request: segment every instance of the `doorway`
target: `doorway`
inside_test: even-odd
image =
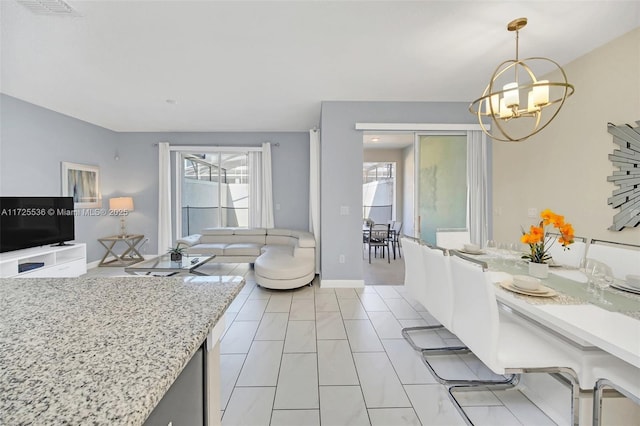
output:
[[[362,219],[370,218],[376,223],[384,224],[391,222],[400,225],[404,225],[404,217],[406,213],[413,216],[413,208],[407,208],[406,204],[408,200],[413,199],[412,185],[408,192],[405,186],[405,182],[413,182],[413,175],[407,176],[406,169],[413,171],[413,157],[408,157],[408,152],[413,152],[414,132],[385,132],[369,133],[365,132],[363,137],[362,200]],[[391,251],[391,259],[381,258],[379,251],[377,259],[372,256],[372,261],[369,265],[367,247],[363,243],[363,276],[365,285],[402,285],[404,281],[404,260],[402,256],[401,248],[397,250],[395,260]],[[405,233],[403,227],[400,233]]]

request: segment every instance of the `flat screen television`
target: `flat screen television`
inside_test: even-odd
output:
[[[72,197],[0,197],[0,252],[4,252],[33,247],[56,244],[60,245],[75,238],[74,229],[74,206]]]

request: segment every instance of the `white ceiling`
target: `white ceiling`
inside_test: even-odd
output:
[[[640,25],[640,2],[636,1],[389,1],[110,1],[67,1],[82,17],[36,16],[13,0],[1,0],[1,92],[116,131],[302,131],[318,125],[321,100],[414,101],[471,101],[479,96],[498,62],[514,57],[514,35],[505,30],[507,22],[521,16],[529,17],[529,24],[520,34],[521,57],[546,56],[564,64]]]
[[[374,133],[364,132],[363,139],[363,144],[365,149],[403,149],[409,146],[413,145],[415,137],[414,132],[378,132]]]

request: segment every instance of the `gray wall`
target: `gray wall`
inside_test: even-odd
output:
[[[100,185],[105,207],[108,207],[108,199],[118,186],[120,178],[118,165],[114,158],[114,149],[118,133],[34,105],[2,94],[0,100],[0,196],[61,196],[61,162],[65,161],[100,166]],[[119,228],[119,221],[117,217],[98,216],[76,216],[75,221],[75,229],[76,241],[87,243],[87,255],[89,260],[97,260],[105,253],[96,238],[116,234]]]
[[[387,123],[475,123],[476,118],[468,112],[468,104],[452,102],[368,102],[326,101],[322,103],[321,114],[321,260],[322,280],[362,280],[363,275],[362,266],[361,221],[360,206],[362,198],[361,174],[363,158],[362,131],[355,130],[355,123],[360,122]],[[341,206],[348,206],[350,215],[341,215]],[[339,263],[339,255],[345,255],[345,264]]]
[[[128,232],[145,234],[150,242],[143,247],[143,253],[157,253],[158,157],[157,148],[153,144],[162,141],[183,145],[257,146],[266,141],[280,143],[279,147],[272,147],[274,205],[280,204],[280,210],[274,212],[276,226],[308,230],[309,164],[309,137],[307,132],[221,133],[120,133],[111,131],[17,99],[0,93],[0,196],[61,196],[61,162],[66,161],[99,166],[103,207],[108,209],[108,198],[129,195],[134,197],[135,210],[127,218]],[[76,217],[76,241],[87,243],[87,261],[99,260],[105,252],[96,238],[119,233],[119,221],[117,217],[87,217]]]
[[[280,204],[281,209],[275,212],[275,226],[308,230],[309,137],[307,132],[256,133],[118,133],[0,94],[1,137],[0,142],[0,195],[60,195],[60,161],[69,161],[100,166],[102,194],[105,208],[109,197],[127,195],[134,196],[135,210],[127,219],[129,232],[143,233],[151,239],[144,249],[149,253],[157,253],[157,148],[154,144],[161,141],[182,145],[256,146],[266,141],[279,142],[280,146],[272,149],[274,204]],[[362,170],[363,155],[362,132],[355,130],[355,122],[406,123],[474,123],[475,119],[468,111],[465,103],[397,102],[330,102],[322,103],[321,118],[321,194],[322,280],[362,280],[361,232]],[[98,260],[104,253],[96,238],[118,233],[118,219],[114,217],[79,217],[76,226],[77,241],[87,243],[88,261]],[[340,216],[340,206],[349,207],[349,215]],[[340,264],[338,260],[340,254],[344,254],[347,262]]]
[[[308,230],[309,221],[309,136],[307,132],[237,132],[159,133],[119,133],[117,146],[120,156],[120,163],[129,183],[122,187],[128,189],[126,194],[135,198],[136,210],[132,215],[136,215],[139,211],[144,212],[143,221],[134,228],[132,224],[129,229],[142,229],[150,238],[149,245],[154,254],[157,250],[158,164],[157,142],[168,142],[172,145],[199,146],[213,145],[222,146],[260,146],[263,142],[280,143],[279,147],[272,146],[272,170],[274,205],[280,204],[280,210],[274,211],[275,226],[295,229]],[[161,253],[166,248],[159,248]]]

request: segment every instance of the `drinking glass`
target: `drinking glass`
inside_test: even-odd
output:
[[[508,243],[501,242],[497,244],[497,254],[500,258],[501,262],[505,266],[510,264],[511,257],[510,250],[510,244]]]
[[[596,293],[594,280],[593,273],[595,267],[598,262],[593,259],[583,258],[580,263],[579,270],[585,274],[587,278],[587,292],[594,294]]]
[[[487,252],[495,252],[496,246],[496,242],[493,240],[487,240],[486,243],[485,247]]]
[[[596,260],[588,258],[582,258],[580,262],[579,269],[581,272],[585,273],[586,276],[590,275],[596,263],[598,263]]]
[[[598,297],[598,303],[606,305],[612,304],[604,298],[604,292],[607,287],[613,282],[613,274],[611,268],[607,265],[601,262],[596,262],[593,267],[592,272],[592,276],[595,293]]]
[[[508,249],[509,247],[509,250],[513,256],[516,259],[521,257],[521,248],[519,243],[510,243]]]
[[[509,249],[509,245],[510,244],[501,242],[497,244],[497,247],[500,253],[504,254],[508,253]]]
[[[593,259],[583,259],[581,262],[581,270],[586,274],[588,281],[588,292],[597,296],[597,301],[603,305],[610,305],[611,303],[604,298],[604,291],[613,281],[613,274],[611,268],[607,265]]]
[[[521,243],[509,243],[508,245],[509,257],[513,265],[517,267],[525,266],[526,262],[523,261],[522,257],[523,253],[521,249]]]

